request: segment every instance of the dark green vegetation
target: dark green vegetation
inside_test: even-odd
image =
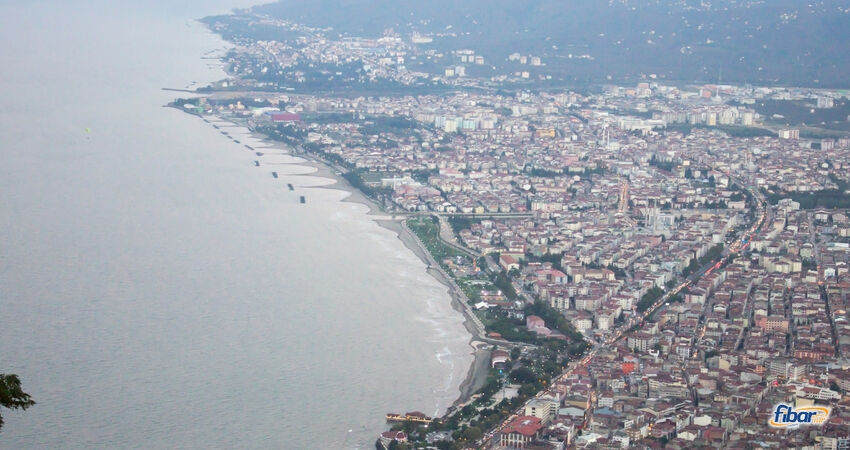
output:
[[[732,137],[746,138],[767,136],[768,137],[776,137],[777,134],[765,128],[739,126],[731,125],[726,125],[710,126],[699,124],[669,124],[666,129],[669,131],[677,131],[687,135],[694,129],[704,129],[721,131]]]
[[[215,32],[219,33],[224,39],[237,43],[246,44],[259,40],[279,40],[294,39],[298,37],[297,33],[269,24],[259,22],[245,16],[237,15],[229,15],[225,16],[210,16],[200,20]],[[218,22],[223,24],[219,26],[215,25]]]
[[[374,187],[367,184],[363,179],[360,171],[349,171],[342,175],[353,187],[359,190],[368,196],[374,198],[381,194],[387,194],[391,193],[391,188]]]
[[[533,314],[542,318],[545,322],[547,326],[562,333],[573,341],[584,343],[583,337],[562,314],[544,302],[537,301],[533,304],[527,306],[525,312],[529,315]]]
[[[665,161],[657,159],[654,153],[649,161],[649,165],[654,166],[661,170],[668,172],[672,172],[672,170],[676,167],[676,163],[672,161]]]
[[[683,277],[688,277],[700,268],[721,258],[723,254],[724,246],[721,244],[717,244],[709,249],[706,254],[699,258],[694,258],[690,263],[682,272]],[[654,285],[647,293],[643,295],[637,305],[637,310],[641,312],[645,311],[651,307],[654,303],[664,295],[664,290]],[[669,301],[673,303],[684,301],[680,295],[669,297]],[[668,288],[672,287],[672,284],[668,283]]]
[[[643,295],[637,306],[638,313],[645,311],[660,298],[663,296],[664,291],[656,286],[653,286],[647,293]]]
[[[371,118],[360,127],[360,133],[367,135],[381,135],[386,133],[390,133],[404,135],[412,135],[416,129],[423,125],[410,118],[398,116],[376,116]]]
[[[448,218],[448,221],[453,230],[455,234],[459,233],[462,229],[469,229],[473,224],[478,222],[478,220],[460,216],[452,216]]]
[[[517,299],[517,294],[515,289],[512,284],[510,276],[504,271],[503,271],[493,275],[492,282],[497,287],[503,292],[508,299],[513,300]]]
[[[505,340],[513,342],[521,342],[536,345],[540,345],[561,356],[574,355],[579,355],[586,350],[587,344],[582,335],[556,310],[544,302],[537,301],[533,304],[527,305],[523,311],[526,316],[535,315],[542,318],[549,328],[566,336],[567,340],[552,338],[542,338],[527,330],[525,320],[510,318],[497,309],[487,311],[480,316],[487,330],[499,333]]]
[[[799,202],[801,209],[812,209],[823,208],[832,209],[836,208],[841,209],[850,208],[850,194],[840,190],[831,189],[805,193],[785,193],[779,192],[767,193],[767,199],[772,204],[777,204],[779,200],[786,198],[790,198],[794,201]]]
[[[832,209],[837,208],[839,209],[850,208],[850,182],[839,178],[833,174],[829,174],[830,179],[836,184],[838,188],[805,193],[793,192],[785,192],[773,187],[765,193],[768,200],[771,204],[777,204],[779,200],[786,198],[790,198],[794,201],[799,202],[801,209],[810,209],[823,208]]]
[[[432,431],[451,431],[454,442],[439,442],[435,444],[436,448],[453,450],[467,448],[483,436],[484,432],[495,427],[509,416],[511,412],[520,406],[543,387],[551,378],[538,376],[535,371],[525,367],[521,367],[508,373],[500,374],[495,370],[491,368],[486,385],[479,391],[481,397],[452,414],[431,424],[429,429],[416,432],[412,440],[419,441],[422,434]],[[493,396],[502,389],[502,383],[526,381],[521,386],[516,397],[503,400],[497,403],[493,403]]]
[[[506,55],[515,52],[542,56],[546,66],[533,68],[535,74],[551,74],[555,82],[596,83],[611,74],[613,81],[638,78],[643,74],[654,73],[665,79],[710,82],[721,81],[822,86],[846,86],[850,49],[850,17],[837,9],[846,6],[842,0],[826,0],[803,8],[796,0],[773,0],[769,2],[745,2],[721,0],[711,2],[638,0],[628,1],[532,0],[521,2],[503,0],[435,1],[395,0],[284,0],[255,8],[256,12],[321,28],[333,27],[332,35],[377,37],[389,28],[408,37],[413,31],[425,33],[453,31],[457,36],[437,37],[434,42],[423,47],[445,52],[467,47],[484,56],[488,65],[471,67],[471,75],[487,75],[491,62],[502,72],[528,66],[506,61]],[[279,37],[267,25],[253,27],[245,17],[219,31],[232,38],[249,37],[257,39],[285,38],[287,31],[282,30]],[[590,56],[579,60],[578,55]]]
[[[722,254],[724,246],[721,244],[717,244],[709,249],[709,250],[703,257],[696,259],[692,259],[689,265],[682,272],[682,276],[688,277],[701,267],[720,258]]]
[[[439,224],[435,217],[424,217],[408,219],[407,224],[408,228],[420,239],[434,259],[443,265],[443,259],[461,256],[463,256],[461,252],[444,243],[439,234]],[[448,271],[448,267],[443,268]]]
[[[794,126],[802,125],[844,131],[850,131],[850,123],[847,119],[850,114],[850,100],[844,98],[835,100],[833,108],[821,109],[816,108],[816,99],[795,101],[781,100],[768,100],[760,101],[751,106],[768,120],[776,124]],[[831,136],[823,135],[805,134],[801,131],[801,137],[818,138]],[[777,114],[783,117],[772,117]]]
[[[490,331],[498,333],[506,340],[513,342],[523,342],[533,344],[537,342],[537,335],[528,331],[525,326],[525,322],[521,320],[513,319],[504,316],[501,312],[495,311],[487,311],[481,318],[487,329]]]
[[[602,167],[596,167],[592,169],[586,169],[581,172],[574,173],[570,171],[569,167],[564,167],[560,170],[554,170],[527,166],[524,170],[527,174],[534,177],[551,178],[557,178],[565,176],[579,175],[582,178],[589,178],[593,175],[596,174],[600,175],[605,173],[605,169]]]
[[[0,374],[0,407],[11,409],[18,409],[25,410],[35,404],[30,395],[29,395],[22,390],[20,379],[17,375],[11,374]],[[1,414],[0,417],[0,428],[2,428],[4,422]]]

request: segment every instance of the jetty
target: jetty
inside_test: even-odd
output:
[[[403,415],[395,413],[390,413],[386,414],[386,422],[412,422],[426,424],[430,424],[433,420],[432,418],[418,411],[408,412]]]

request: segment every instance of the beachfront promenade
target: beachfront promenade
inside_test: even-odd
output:
[[[473,340],[509,347],[516,346],[529,346],[529,344],[521,343],[514,343],[499,339],[494,339],[487,337],[485,326],[477,316],[471,306],[468,298],[464,292],[456,283],[453,277],[449,275],[433,257],[425,245],[420,239],[408,226],[405,219],[400,221],[405,232],[409,234],[420,248],[429,266],[427,270],[437,272],[440,278],[444,280],[448,285],[452,294],[461,308],[461,310],[467,319],[471,329],[469,330],[474,336]],[[445,243],[455,248],[457,245],[442,239]],[[467,249],[463,249],[467,253],[471,252]]]

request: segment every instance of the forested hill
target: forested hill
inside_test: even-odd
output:
[[[408,37],[414,32],[435,35],[431,47],[443,51],[471,49],[486,57],[488,67],[497,66],[497,70],[513,68],[505,58],[515,52],[540,56],[544,65],[540,73],[568,73],[573,78],[587,81],[624,80],[652,73],[669,80],[695,82],[726,82],[833,87],[848,87],[850,68],[850,3],[834,0],[803,2],[796,0],[745,1],[581,0],[284,0],[254,8],[254,12],[322,28],[333,28],[333,35],[379,36],[389,29]]]

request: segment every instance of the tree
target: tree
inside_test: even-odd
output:
[[[465,430],[462,434],[463,439],[469,442],[473,442],[483,437],[483,433],[481,429],[475,426],[471,426]]]
[[[36,403],[31,398],[31,397],[22,390],[20,380],[18,376],[13,374],[0,374],[0,406],[10,409],[20,409],[25,410]],[[0,414],[0,429],[4,423]]]
[[[522,385],[518,391],[519,395],[526,398],[530,397],[534,395],[539,391],[538,386],[534,383],[527,383]]]
[[[465,406],[460,411],[460,415],[463,417],[469,417],[473,416],[476,412],[476,408],[470,404]]]
[[[527,383],[534,383],[537,381],[537,377],[534,372],[524,366],[515,370],[510,373],[510,379],[515,382],[524,384]]]
[[[520,356],[521,355],[521,351],[519,347],[515,347],[511,350],[510,355],[510,357],[512,361],[516,361]]]
[[[409,435],[418,429],[419,425],[417,423],[410,420],[404,420],[406,421],[402,422],[401,427],[402,431],[403,431]]]
[[[388,449],[391,450],[406,450],[411,448],[408,444],[399,442],[400,441],[394,440],[390,442]]]

